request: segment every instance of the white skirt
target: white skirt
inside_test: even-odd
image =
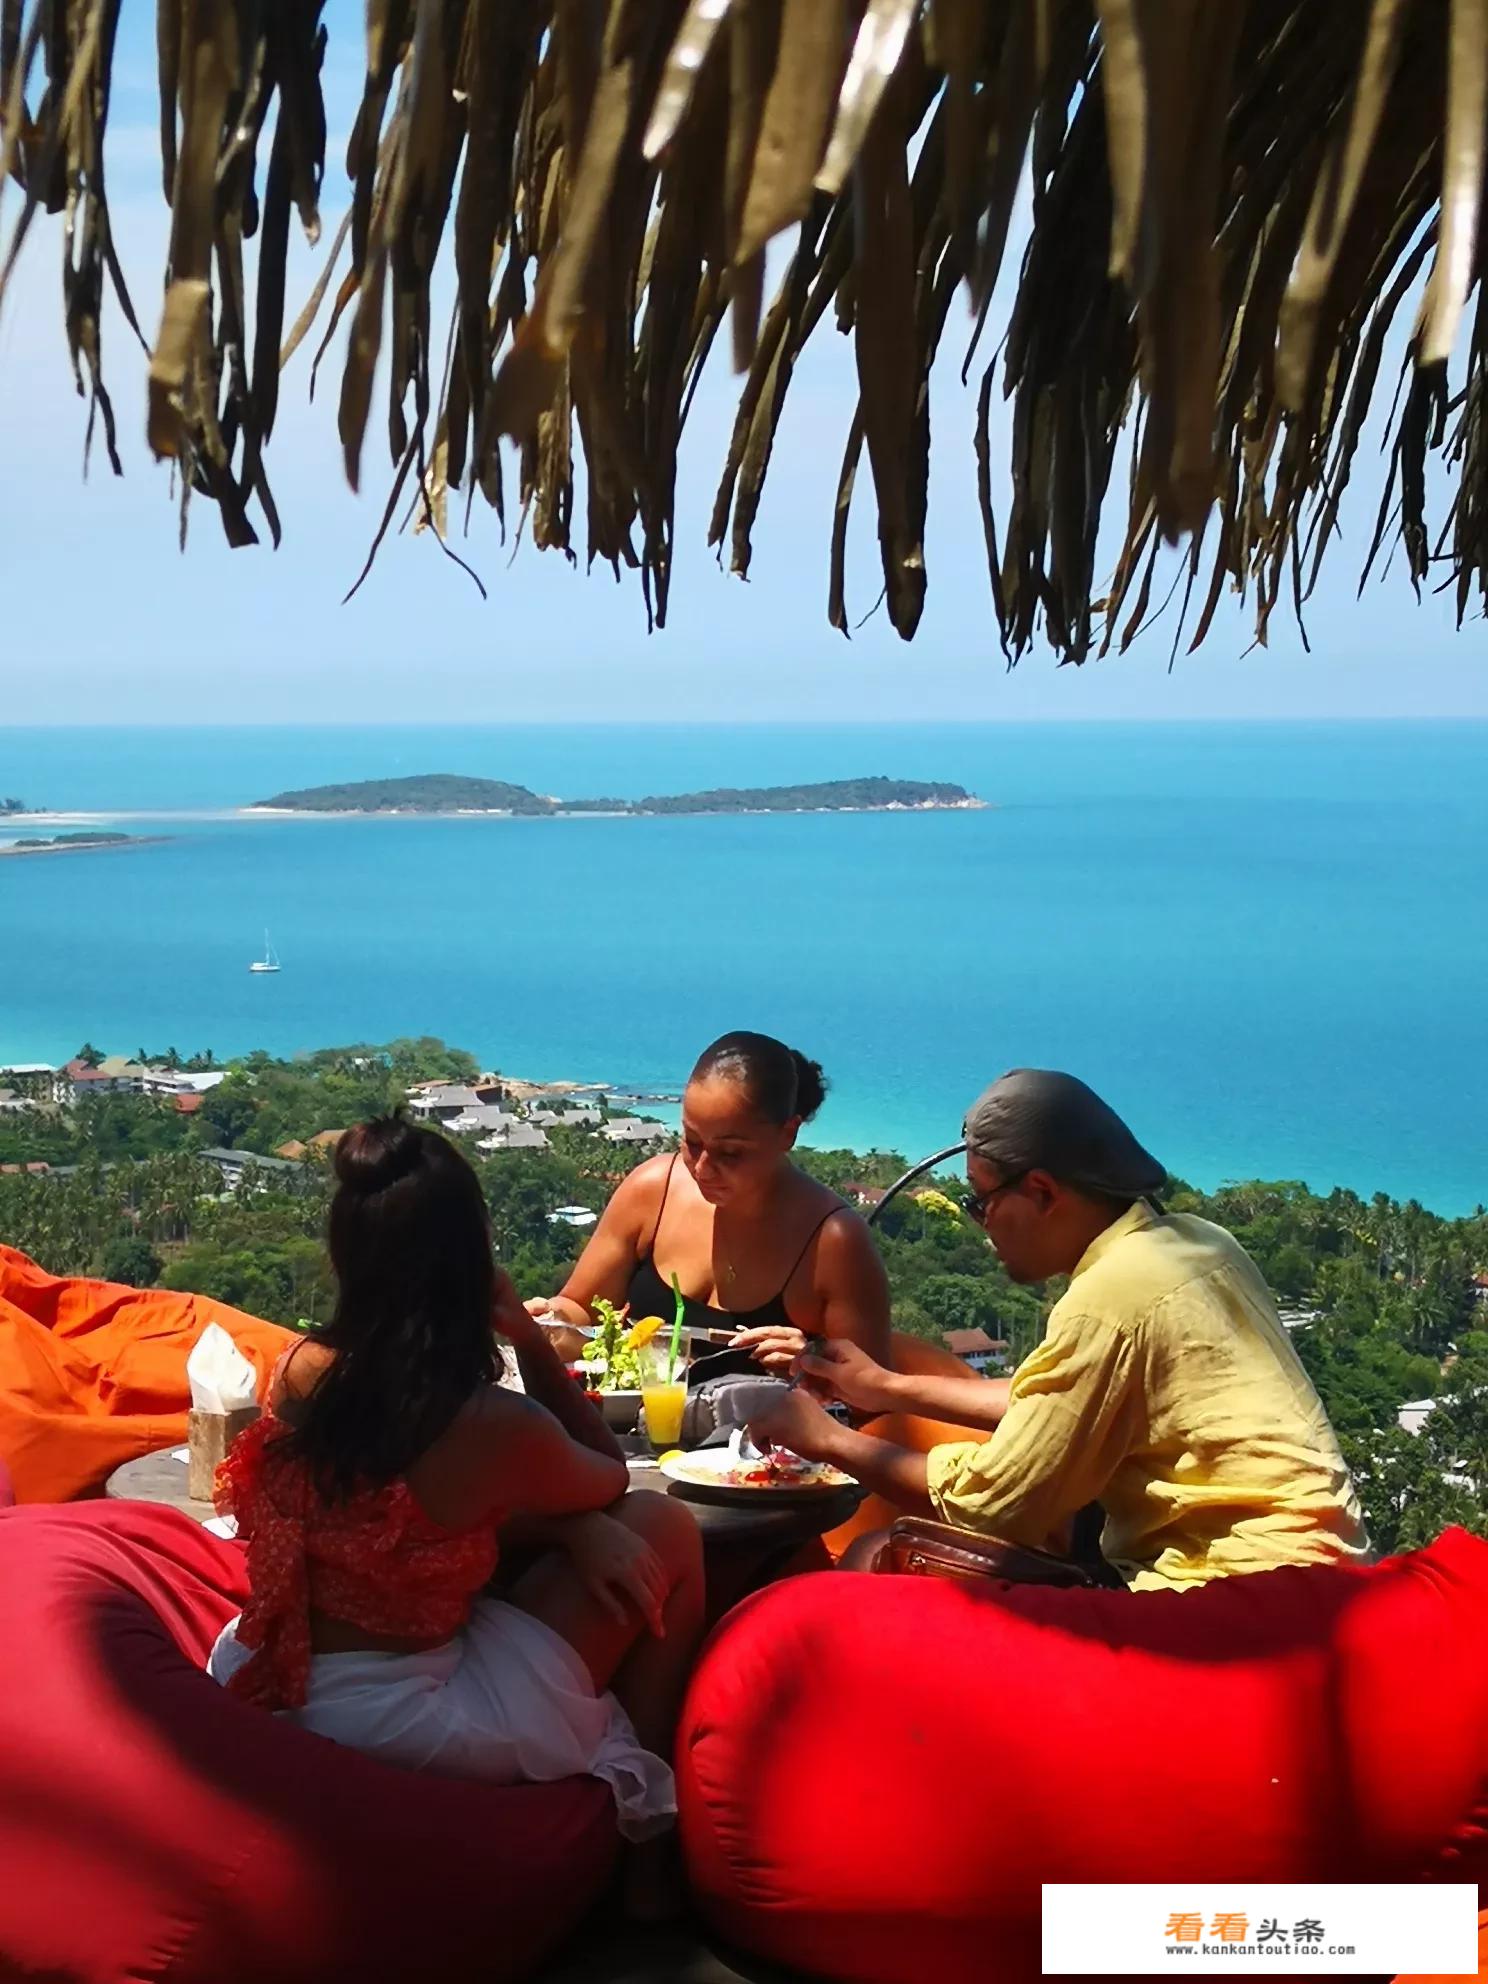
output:
[[[629,1718],[610,1692],[598,1695],[579,1655],[550,1627],[502,1600],[482,1599],[457,1637],[421,1653],[335,1652],[312,1657],[305,1706],[282,1712],[298,1725],[394,1765],[504,1784],[553,1781],[575,1775],[593,1775],[608,1784],[614,1796],[619,1830],[629,1840],[645,1839],[670,1827],[676,1816],[675,1780],[668,1764],[641,1747]],[[251,1655],[236,1639],[237,1618],[225,1625],[208,1658],[207,1673],[224,1685]]]

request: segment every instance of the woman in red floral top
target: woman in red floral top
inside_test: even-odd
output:
[[[601,1417],[577,1390],[492,1256],[485,1201],[469,1163],[439,1135],[392,1116],[347,1132],[337,1147],[328,1243],[339,1292],[332,1323],[276,1369],[267,1414],[237,1441],[218,1478],[218,1500],[247,1544],[251,1599],[213,1648],[208,1671],[243,1697],[394,1764],[515,1783],[590,1773],[609,1783],[631,1851],[631,1898],[638,1912],[657,1912],[669,1897],[675,1800],[669,1757],[680,1699],[702,1626],[703,1582],[698,1530],[685,1506],[655,1493],[628,1494],[625,1464]],[[543,1551],[503,1598],[482,1597],[504,1539]],[[503,1336],[513,1348],[527,1395],[500,1387]]]

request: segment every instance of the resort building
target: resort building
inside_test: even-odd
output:
[[[943,1331],[944,1344],[973,1371],[983,1375],[990,1369],[1001,1371],[1006,1369],[1010,1347],[1006,1340],[992,1338],[980,1327],[957,1329]]]

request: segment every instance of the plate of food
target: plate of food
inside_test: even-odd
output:
[[[726,1502],[756,1502],[766,1498],[785,1502],[812,1500],[853,1485],[852,1478],[828,1464],[810,1461],[778,1447],[762,1454],[741,1442],[740,1430],[735,1432],[729,1446],[663,1454],[658,1463],[661,1473],[687,1493],[703,1500]]]

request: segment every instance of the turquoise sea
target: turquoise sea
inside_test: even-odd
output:
[[[0,1060],[65,1057],[88,1036],[107,1049],[295,1050],[435,1032],[511,1073],[674,1087],[709,1037],[740,1024],[775,1031],[822,1060],[835,1086],[812,1140],[927,1151],[954,1138],[963,1108],[986,1079],[1014,1063],[1067,1066],[1096,1084],[1172,1168],[1204,1184],[1252,1174],[1382,1190],[1457,1213],[1488,1196],[1488,725],[1054,724],[1009,726],[14,730],[0,732],[0,790],[49,809],[159,816],[221,813],[289,786],[434,769],[497,776],[574,797],[869,775],[957,779],[994,804],[972,813],[575,821],[129,819],[168,842],[131,851],[0,861]],[[276,978],[248,974],[267,925],[285,968]]]

